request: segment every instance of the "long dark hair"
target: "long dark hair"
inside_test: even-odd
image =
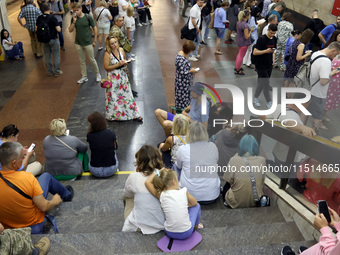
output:
[[[2,41],[5,39],[9,38],[10,36],[8,30],[4,29],[1,30],[1,43],[2,45]],[[7,38],[5,37],[4,32],[8,31],[6,32],[8,32],[8,37]]]
[[[330,38],[325,45],[324,48],[326,48],[330,45],[329,44],[335,41],[337,41],[337,37],[340,33],[340,29],[336,29],[333,33]]]

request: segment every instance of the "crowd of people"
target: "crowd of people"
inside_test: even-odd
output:
[[[209,101],[202,99],[206,84],[194,81],[196,69],[191,67],[191,61],[199,61],[199,47],[207,45],[211,21],[217,37],[215,55],[223,55],[220,43],[233,44],[235,38],[238,49],[234,71],[235,75],[245,75],[242,65],[255,69],[258,75],[258,83],[253,100],[255,106],[260,107],[259,97],[263,90],[268,109],[272,108],[270,78],[273,68],[277,67],[284,72],[285,86],[294,87],[294,79],[303,63],[311,61],[312,100],[304,105],[312,113],[313,127],[306,126],[307,117],[300,115],[301,110],[294,105],[287,105],[286,114],[281,114],[280,107],[270,116],[259,116],[263,118],[279,119],[287,124],[294,120],[299,124],[288,129],[310,137],[315,136],[320,129],[327,129],[325,112],[338,108],[340,92],[339,85],[340,23],[340,16],[335,24],[325,26],[318,16],[317,9],[312,12],[313,23],[308,23],[304,31],[295,30],[291,13],[287,11],[284,2],[279,0],[258,2],[250,0],[214,1],[205,4],[203,0],[192,1],[187,27],[195,32],[194,40],[187,40],[175,58],[175,107],[179,114],[174,114],[161,109],[155,109],[155,117],[163,129],[166,137],[158,146],[143,145],[135,155],[136,172],[130,174],[126,181],[124,191],[125,206],[123,231],[132,232],[140,230],[144,234],[153,234],[162,230],[172,239],[187,239],[197,229],[205,227],[200,221],[201,205],[216,203],[221,196],[225,206],[229,208],[243,208],[259,206],[259,200],[264,194],[265,171],[261,171],[267,160],[261,156],[258,142],[245,127],[225,125],[217,130],[210,121],[222,116],[230,121],[233,117],[232,108],[229,104],[211,106]],[[107,128],[107,121],[128,120],[143,121],[135,101],[137,93],[132,91],[129,78],[128,63],[136,59],[132,51],[136,26],[152,24],[150,5],[147,1],[101,1],[96,9],[94,1],[71,1],[70,6],[72,13],[68,28],[69,33],[75,32],[75,45],[81,65],[81,77],[78,84],[88,81],[85,54],[96,74],[96,82],[100,82],[105,90],[105,116],[97,111],[88,116],[89,127],[87,138],[91,154],[88,158],[88,145],[68,132],[65,119],[52,119],[49,128],[51,133],[43,141],[45,161],[44,169],[35,159],[34,152],[18,143],[19,128],[12,124],[2,128],[0,144],[0,187],[5,196],[0,196],[0,234],[4,230],[30,227],[31,234],[41,234],[47,219],[54,218],[46,213],[63,202],[71,202],[75,193],[71,185],[65,186],[58,181],[75,180],[87,169],[96,177],[106,178],[114,175],[118,169],[119,163],[116,151],[118,147],[117,137],[113,130]],[[44,56],[48,75],[61,76],[60,49],[65,50],[62,29],[62,16],[65,12],[60,0],[38,1],[40,9],[30,0],[25,1],[18,17],[18,22],[29,31],[33,53],[38,57]],[[319,244],[305,250],[303,254],[324,254],[325,249],[333,254],[340,249],[340,240],[331,237],[325,216],[317,214],[315,224],[324,235]],[[5,28],[1,33],[1,42],[9,58],[20,60],[24,57],[22,43],[13,40]],[[275,164],[284,164],[288,153],[288,147],[277,142],[273,151]],[[104,48],[104,68],[107,72],[107,79],[102,79],[94,54],[96,46],[99,52]],[[339,230],[339,219],[340,204],[333,201],[334,210],[330,209],[332,220],[330,224]],[[236,170],[220,176],[217,170],[219,166],[227,166]],[[305,159],[306,155],[297,152],[295,161],[298,166]],[[46,252],[38,244],[35,248],[29,242],[30,252]],[[252,174],[240,170],[246,167],[258,167],[258,171]],[[281,254],[293,254],[291,248],[286,245]],[[189,1],[184,0],[183,17]],[[49,34],[44,33],[42,28],[48,28]],[[300,94],[293,94],[293,98],[300,98]],[[51,199],[47,199],[49,192],[53,195]],[[221,187],[221,176],[225,182]]]

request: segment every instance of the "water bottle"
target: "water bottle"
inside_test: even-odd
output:
[[[262,208],[263,207],[267,206],[267,197],[266,196],[262,196],[260,200],[260,204]]]

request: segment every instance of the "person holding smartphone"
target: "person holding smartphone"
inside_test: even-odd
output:
[[[331,220],[330,224],[322,213],[321,214],[317,213],[314,220],[314,226],[319,229],[322,235],[320,238],[319,243],[307,249],[306,247],[300,247],[300,255],[317,255],[315,254],[322,255],[336,255],[340,254],[340,216],[332,209],[328,207]],[[285,246],[282,250],[281,254],[286,255],[295,255],[290,246]],[[331,229],[328,227],[330,226],[334,227],[338,231],[334,239]]]

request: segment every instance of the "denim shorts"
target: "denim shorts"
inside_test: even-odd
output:
[[[219,39],[224,39],[225,29],[226,28],[215,28],[216,34]]]
[[[326,103],[326,99],[324,98],[319,98],[312,95],[311,98],[310,104],[308,106],[307,110],[311,113],[313,118],[320,120],[324,119],[323,118]]]

